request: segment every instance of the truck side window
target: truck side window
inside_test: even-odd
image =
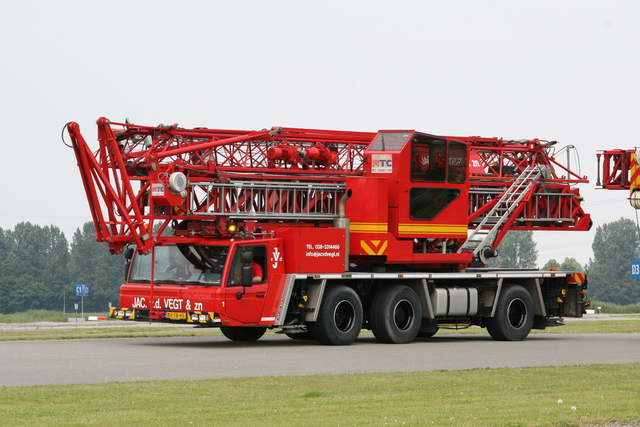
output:
[[[442,140],[428,139],[430,140],[414,140],[412,144],[411,167],[411,180],[422,182],[445,182],[446,176],[447,161],[446,156],[446,142]]]
[[[464,144],[459,142],[451,141],[449,143],[448,164],[449,168],[448,173],[448,181],[454,183],[462,183],[466,182],[467,172],[467,146]]]
[[[443,183],[446,181],[453,183],[465,183],[467,174],[467,147],[464,143],[453,141],[448,142],[443,140],[421,137],[423,138],[412,140],[411,169],[411,180],[415,182],[432,182]]]
[[[248,251],[253,251],[253,283],[261,283],[265,282],[267,278],[266,259],[265,255],[266,253],[266,246],[245,246],[237,249],[232,262],[228,283],[228,286],[242,286],[242,266],[241,257],[243,252]]]
[[[460,194],[460,189],[434,188],[412,188],[410,191],[410,218],[417,220],[432,220],[456,199]]]

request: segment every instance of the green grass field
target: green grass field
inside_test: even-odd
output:
[[[314,426],[404,425],[419,426],[579,426],[640,419],[640,365],[598,365],[584,366],[513,369],[485,369],[448,372],[423,372],[380,374],[274,377],[186,381],[165,381],[77,385],[0,388],[0,424],[15,426],[43,426],[88,425],[111,426],[127,425]]]

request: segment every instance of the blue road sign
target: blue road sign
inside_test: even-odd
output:
[[[631,274],[633,279],[640,279],[640,260],[634,260],[632,261],[631,270]]]
[[[77,296],[89,296],[89,285],[86,285],[78,284],[76,285],[75,286],[75,292]]]

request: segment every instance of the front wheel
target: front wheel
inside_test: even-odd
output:
[[[374,297],[371,307],[371,327],[374,335],[378,341],[385,343],[408,343],[414,340],[421,328],[422,315],[420,303],[418,296],[410,287],[397,285],[380,289]]]
[[[363,309],[360,299],[355,291],[347,286],[340,285],[328,287],[325,292],[318,314],[316,322],[308,324],[309,330],[314,338],[322,344],[331,345],[348,345],[354,342],[359,335],[362,327],[363,319]]]
[[[525,339],[531,331],[533,325],[534,315],[533,301],[531,296],[525,288],[519,285],[505,287],[499,298],[494,317],[487,319],[486,326],[489,333],[494,339],[502,341],[519,341]]]
[[[237,341],[246,342],[256,341],[262,337],[266,331],[267,327],[240,327],[220,326],[221,331],[225,337],[233,341]]]

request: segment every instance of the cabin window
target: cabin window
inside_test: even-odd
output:
[[[154,247],[154,256],[135,254],[129,272],[129,282],[148,283],[153,279],[155,284],[164,284],[177,283],[183,285],[188,284],[210,286],[220,286],[221,274],[224,268],[229,250],[229,246],[183,245],[167,245]],[[152,258],[155,262],[152,270]]]
[[[457,183],[462,183],[466,182],[467,169],[467,146],[463,143],[452,141],[448,142],[444,140],[432,138],[423,137],[415,137],[412,142],[411,165],[411,180],[415,182],[427,182],[442,183],[446,182]]]
[[[241,261],[242,253],[246,251],[251,251],[253,254],[253,261],[252,265],[254,269],[254,277],[258,273],[258,269],[262,272],[260,280],[254,280],[254,283],[263,283],[266,279],[266,275],[267,271],[266,266],[266,246],[244,246],[237,249],[234,257],[229,276],[228,286],[242,286],[242,263]]]
[[[448,181],[454,183],[462,183],[466,182],[467,172],[467,146],[461,142],[449,141],[448,160]]]
[[[411,132],[380,132],[376,137],[368,149],[368,150],[373,151],[399,151],[403,148],[405,144],[412,134]]]
[[[434,188],[412,188],[410,192],[410,218],[417,220],[431,220],[434,218],[455,200],[460,194],[460,189]]]

